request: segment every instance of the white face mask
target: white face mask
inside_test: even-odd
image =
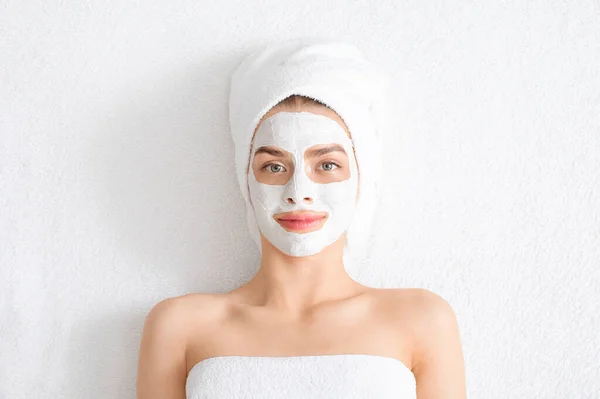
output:
[[[335,242],[350,226],[354,214],[358,180],[358,174],[354,155],[353,144],[343,128],[336,122],[328,117],[307,112],[279,112],[263,121],[256,133],[253,144],[248,177],[249,193],[258,227],[262,234],[279,250],[291,256],[306,256],[313,255]],[[332,143],[341,145],[347,154],[350,177],[346,180],[322,184],[313,182],[307,174],[304,156],[306,150],[315,145]],[[252,168],[255,151],[262,146],[274,146],[291,153],[293,161],[293,174],[285,185],[274,185],[264,184],[257,181]],[[320,229],[306,233],[288,232],[273,218],[275,214],[297,210],[306,210],[328,213],[328,217]],[[312,203],[308,204],[303,200],[308,197],[312,199]],[[288,203],[287,198],[293,199],[293,203]]]

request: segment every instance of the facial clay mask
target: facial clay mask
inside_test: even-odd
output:
[[[256,133],[252,147],[248,177],[248,182],[250,197],[259,230],[274,246],[284,253],[294,257],[314,255],[341,237],[351,224],[354,212],[358,185],[358,175],[352,142],[343,128],[336,122],[328,117],[307,112],[279,112],[262,122]],[[347,180],[325,183],[317,183],[307,173],[308,161],[305,157],[305,153],[310,147],[322,144],[336,144],[342,146],[348,157],[348,164],[342,166],[349,168],[350,176]],[[273,146],[290,153],[293,160],[293,172],[287,182],[282,185],[265,184],[257,181],[252,167],[256,150],[264,146]],[[320,230],[303,233],[286,231],[274,218],[275,214],[304,210],[319,212],[327,212],[328,216]],[[307,203],[304,198],[310,198],[313,202]],[[319,159],[327,160],[325,155]]]

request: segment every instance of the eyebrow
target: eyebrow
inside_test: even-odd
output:
[[[330,146],[312,150],[308,151],[306,154],[307,157],[317,157],[333,152],[340,152],[346,154],[346,152],[342,146],[337,144]]]
[[[263,147],[260,147],[256,150],[255,155],[262,153],[270,154],[270,155],[278,157],[284,157],[284,153],[281,151],[275,148],[266,146],[261,146]]]

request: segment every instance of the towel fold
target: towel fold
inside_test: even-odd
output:
[[[379,182],[381,151],[381,136],[386,124],[386,95],[389,84],[388,75],[369,62],[355,46],[335,39],[316,37],[300,37],[276,42],[262,47],[246,56],[236,69],[231,78],[229,105],[230,128],[235,146],[235,159],[238,182],[247,206],[248,227],[255,242],[261,250],[260,234],[249,198],[247,179],[252,135],[259,121],[272,107],[290,95],[302,95],[316,99],[333,109],[344,120],[352,138],[359,170],[359,196],[353,221],[347,232],[344,256],[346,260],[351,250],[354,257],[365,249],[380,191]]]

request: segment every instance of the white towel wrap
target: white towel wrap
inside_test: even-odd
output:
[[[351,135],[359,168],[359,196],[355,215],[347,234],[344,258],[347,263],[349,254],[353,257],[365,249],[380,191],[379,180],[381,152],[380,141],[386,122],[386,95],[389,84],[388,75],[367,61],[355,46],[337,40],[317,37],[301,37],[277,42],[262,47],[245,57],[232,75],[229,104],[229,115],[231,131],[235,147],[235,160],[239,185],[247,206],[248,225],[253,238],[261,251],[260,235],[249,198],[247,179],[252,137],[258,122],[272,107],[290,95],[302,95],[319,100],[334,110],[344,121]]]

